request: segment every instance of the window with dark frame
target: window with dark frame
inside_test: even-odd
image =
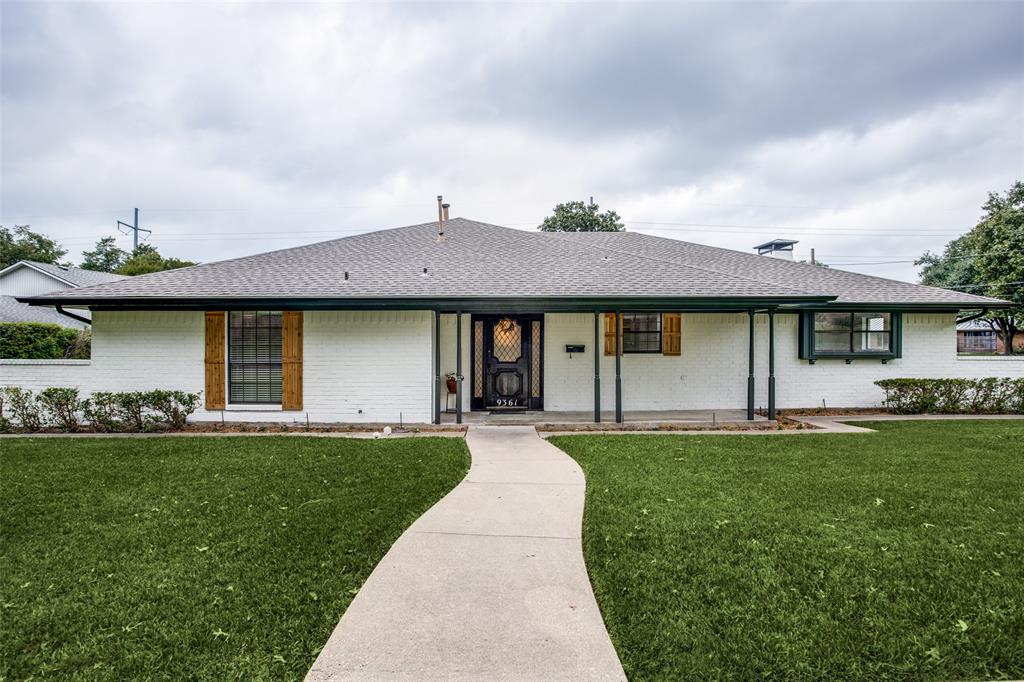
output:
[[[888,354],[893,351],[893,333],[892,314],[887,312],[816,312],[813,317],[813,350],[816,355],[853,355]]]
[[[228,339],[228,364],[229,402],[235,404],[282,404],[282,348],[281,313],[277,311],[230,311],[229,316]]]
[[[622,313],[622,347],[623,353],[660,353],[662,349],[661,313]]]

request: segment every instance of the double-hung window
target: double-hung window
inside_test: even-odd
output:
[[[662,353],[662,330],[660,313],[622,313],[622,347],[623,353]]]
[[[228,364],[229,402],[235,404],[281,404],[282,390],[282,350],[281,313],[270,311],[230,311],[229,316],[228,341]]]
[[[859,311],[829,312],[805,312],[802,323],[804,328],[801,338],[801,357],[813,359],[821,357],[837,357],[848,358],[862,356],[899,357],[899,342],[900,318],[899,313]]]

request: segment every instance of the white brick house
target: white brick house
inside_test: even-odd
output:
[[[194,418],[204,420],[348,422],[437,422],[447,407],[458,412],[508,410],[609,413],[626,421],[632,411],[745,410],[819,406],[862,407],[879,405],[883,394],[872,382],[885,377],[1024,377],[1024,363],[1016,358],[957,358],[955,322],[957,311],[1007,306],[998,300],[634,233],[531,233],[458,218],[401,228],[19,300],[93,311],[93,358],[89,361],[0,361],[0,385],[80,387],[82,391],[169,388],[204,392],[205,407]],[[450,396],[444,376],[450,373],[460,375]]]

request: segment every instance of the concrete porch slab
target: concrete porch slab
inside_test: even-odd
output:
[[[649,428],[660,424],[698,426],[750,426],[752,422],[746,419],[746,410],[724,409],[720,410],[674,410],[628,411],[623,412],[624,425],[616,425],[614,411],[602,411],[601,424],[611,427],[632,426],[639,428]],[[593,411],[468,411],[463,413],[463,424],[496,425],[595,425]],[[452,413],[442,413],[441,424],[455,424],[456,415]],[[768,421],[765,417],[756,414],[754,422],[764,424]]]

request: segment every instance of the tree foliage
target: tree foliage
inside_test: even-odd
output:
[[[83,258],[80,267],[89,270],[103,272],[115,272],[128,260],[129,256],[128,252],[116,246],[115,238],[110,236],[99,239],[93,251],[86,251],[82,253]]]
[[[187,267],[197,263],[176,258],[166,258],[160,255],[158,251],[154,246],[147,244],[140,244],[115,271],[118,274],[132,276]]]
[[[55,264],[68,252],[58,242],[31,230],[29,225],[15,225],[13,230],[0,226],[0,269],[5,268],[21,260],[30,260],[44,263]]]
[[[1024,307],[1024,182],[1018,181],[1004,194],[990,193],[983,207],[984,212],[980,221],[970,232],[948,243],[941,254],[926,253],[914,263],[923,267],[919,277],[922,284],[949,288],[1012,301]],[[1024,324],[1024,313],[1021,308],[991,311],[985,318],[1003,340],[1005,354],[1012,353],[1013,338]]]
[[[94,250],[83,252],[82,268],[97,271],[101,271],[132,276],[180,268],[195,265],[196,263],[176,258],[166,258],[161,255],[156,247],[150,244],[141,244],[130,253],[116,246],[115,237],[104,237],[97,242]]]
[[[0,322],[0,358],[9,359],[89,359],[91,347],[91,333],[87,330],[78,330],[49,323],[25,322]]]
[[[556,205],[551,216],[546,217],[538,229],[547,232],[612,232],[623,231],[625,227],[619,215],[614,211],[600,212],[597,204],[586,204],[581,201],[573,201]]]

